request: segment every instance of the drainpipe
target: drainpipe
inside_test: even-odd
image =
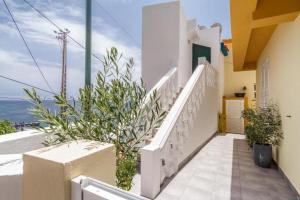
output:
[[[91,27],[92,9],[92,4],[91,0],[86,0],[86,32],[85,51],[85,84],[86,86],[90,86],[91,84],[91,36]]]

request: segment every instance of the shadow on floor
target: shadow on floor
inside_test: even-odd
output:
[[[174,176],[167,180],[161,189],[160,193],[155,200],[296,200],[296,194],[289,188],[288,184],[275,167],[267,169],[257,167],[254,163],[251,150],[245,140],[244,135],[234,134],[227,134],[223,136],[218,135],[211,140]]]
[[[271,168],[267,169],[256,166],[253,159],[253,154],[252,150],[249,146],[244,139],[234,139],[233,142],[232,172],[231,193],[231,200],[235,200],[239,199],[246,200],[295,200],[297,199],[296,195],[289,186],[285,179],[281,175],[278,170],[276,165],[272,164]]]

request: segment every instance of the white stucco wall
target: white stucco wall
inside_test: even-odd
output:
[[[179,62],[178,60],[179,66],[179,87],[183,87],[186,83],[190,77],[192,73],[192,46],[188,39],[188,21],[187,21],[183,11],[181,7],[180,10],[180,20],[179,49]]]
[[[185,83],[187,79],[191,76],[192,72],[192,44],[196,44],[212,48],[211,49],[211,63],[214,68],[218,70],[219,74],[220,88],[220,93],[223,97],[224,83],[224,57],[220,50],[220,46],[221,38],[220,28],[218,27],[209,28],[201,30],[198,27],[196,20],[192,20],[186,21],[185,19],[185,23],[181,22],[181,29],[187,31],[181,31],[180,38],[180,63],[185,64],[185,69],[181,70],[183,75],[182,82]],[[184,19],[184,15],[183,17],[180,19]]]
[[[42,144],[45,140],[46,134],[39,132],[35,130],[29,130],[27,131],[22,131],[14,133],[4,135],[0,136],[0,154],[18,154],[37,149],[38,149],[45,146]]]
[[[219,71],[222,91],[221,93],[223,94],[224,86],[223,82],[224,76],[224,57],[220,50],[220,44],[221,40],[220,33],[220,27],[208,28],[203,30],[199,30],[196,20],[190,20],[188,22],[181,7],[180,12],[180,23],[179,57],[180,79],[179,82],[182,88],[185,84],[192,74],[192,47],[193,43],[196,44],[209,47],[211,48],[211,64]],[[195,32],[197,33],[190,33]]]
[[[218,98],[215,98],[218,96],[218,92],[217,88],[207,87],[205,91],[205,98],[202,99],[200,106],[200,111],[196,113],[196,114],[192,116],[193,120],[193,126],[189,130],[189,135],[187,139],[184,144],[183,153],[180,158],[180,162],[184,161],[187,157],[191,155],[199,146],[204,144],[208,139],[212,137],[214,133],[216,133],[217,129],[218,119],[217,115],[218,111]]]
[[[167,73],[171,68],[178,65],[179,49],[179,40],[180,2],[179,1],[175,2],[154,5],[143,7],[142,16],[142,77],[146,85],[148,91],[159,81],[161,77]]]
[[[22,200],[22,178],[23,168],[22,155],[20,154],[5,154],[7,155],[0,154],[0,199],[3,200]]]
[[[33,150],[38,149],[45,146],[41,143],[45,141],[45,134],[34,130],[27,130],[29,131],[24,131],[3,135],[0,136],[0,200],[22,200],[22,178],[23,168],[22,153]]]
[[[221,62],[223,67],[223,61],[220,62],[221,57],[220,56],[220,27],[209,28],[204,30],[199,30],[195,20],[187,21],[179,1],[148,6],[143,8],[142,33],[142,78],[144,79],[147,89],[150,90],[160,79],[164,75],[174,66],[178,66],[178,71],[179,87],[183,87],[192,74],[192,45],[193,43],[209,47],[211,48],[211,63],[216,69],[220,68],[220,64]],[[190,33],[194,31],[194,35]]]
[[[211,49],[211,63],[217,70],[219,67],[220,57],[219,57],[221,53],[220,48],[220,41],[221,43],[220,36],[220,28],[218,27],[214,27],[212,28],[205,29],[203,30],[199,30],[199,39],[197,43],[200,45],[210,47]]]
[[[225,72],[224,65],[225,67],[224,60],[225,58],[223,54],[221,53],[219,54],[219,58],[218,75],[218,86],[219,102],[219,111],[221,114],[222,110],[222,105],[223,107],[222,102],[223,104],[222,100],[225,92]]]

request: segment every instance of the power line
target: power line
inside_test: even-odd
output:
[[[54,92],[49,91],[45,89],[39,88],[41,87],[34,86],[30,84],[20,81],[16,80],[12,78],[10,78],[6,76],[0,75],[0,79],[1,78],[12,81],[13,82],[20,83],[18,84],[26,85],[26,86],[34,88],[38,90],[46,92],[51,94],[56,95]]]
[[[98,6],[112,19],[115,23],[119,25],[119,26],[131,39],[136,45],[140,47],[141,45],[137,41],[124,27],[124,25],[123,27],[116,18],[111,15],[109,11],[102,6],[98,0],[95,1]]]
[[[31,57],[43,78],[49,89],[54,93],[54,92],[49,83],[44,75],[31,51],[21,31],[18,25],[15,20],[13,15],[10,10],[5,0],[3,0],[3,1],[8,12],[17,29],[19,34]]]
[[[45,19],[51,24],[55,27],[60,31],[62,31],[64,30],[55,23],[41,11],[34,6],[29,2],[26,0],[22,0],[26,3],[41,16]],[[83,45],[71,36],[69,34],[68,37],[69,38],[75,43],[83,49],[85,49],[85,46]],[[95,58],[101,62],[103,61],[98,57],[98,56],[93,53],[91,55]]]

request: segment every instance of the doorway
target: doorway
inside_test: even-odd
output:
[[[211,48],[209,47],[204,46],[196,44],[193,44],[192,49],[192,71],[193,73],[196,68],[197,68],[198,64],[198,58],[201,57],[206,57],[206,59],[210,64],[211,62]]]
[[[245,95],[245,97],[238,98],[240,97],[233,97],[229,98],[223,97],[223,113],[225,116],[225,127],[223,131],[225,132],[232,133],[236,133],[243,134],[244,132],[245,125],[245,121],[242,117],[242,111],[248,108],[248,99]]]

